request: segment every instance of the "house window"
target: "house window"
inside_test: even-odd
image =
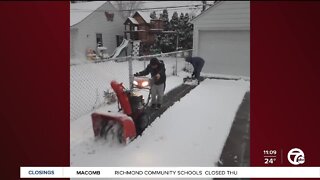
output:
[[[103,46],[103,42],[102,35],[101,33],[97,33],[96,36],[97,44],[98,48],[99,46]]]

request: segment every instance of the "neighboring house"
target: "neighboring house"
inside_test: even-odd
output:
[[[150,46],[154,44],[155,40],[155,35],[162,32],[163,30],[163,21],[158,19],[151,19],[150,17],[150,13],[148,12],[141,12],[137,11],[132,17],[128,17],[124,24],[125,25],[124,32],[124,36],[126,39],[137,40],[141,40],[141,44],[140,45],[143,50],[144,55],[149,53]]]
[[[121,39],[123,35],[123,23],[124,19],[118,14],[114,6],[108,1],[95,1],[91,2],[71,3],[70,6],[70,55],[72,58],[77,57],[84,57],[89,48],[90,48],[96,51],[98,43],[102,46],[107,48],[107,53],[111,54],[120,43]]]
[[[209,8],[191,21],[194,25],[193,42],[194,56],[199,56],[204,58],[206,62],[202,72],[233,75],[250,77],[250,1],[222,1],[215,4],[215,5]]]

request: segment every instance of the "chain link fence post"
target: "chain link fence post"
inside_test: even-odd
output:
[[[132,40],[132,46],[133,46],[132,50],[131,57],[128,62],[129,62],[129,75],[130,91],[134,90],[133,89],[133,66],[132,62],[133,60],[137,61],[138,59],[140,48],[140,42],[142,41],[138,40],[134,40],[133,42]]]
[[[175,72],[175,76],[177,76],[178,68],[178,59],[176,54],[176,59]]]
[[[176,65],[175,72],[175,76],[177,76],[178,69],[177,65],[178,67],[178,56],[177,58],[179,51],[178,53],[179,47],[179,34],[177,33],[176,39],[177,37],[176,46],[176,52],[177,50],[176,59]]]
[[[132,62],[133,58],[131,58],[134,56],[132,56],[128,58],[130,59],[128,61],[129,73],[129,81],[130,91],[134,90],[133,89],[133,71]]]

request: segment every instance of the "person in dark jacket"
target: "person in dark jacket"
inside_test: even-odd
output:
[[[192,72],[192,77],[195,77],[199,82],[200,80],[200,74],[205,63],[205,61],[200,57],[186,57],[185,61],[191,63],[194,69],[193,74]]]
[[[156,58],[152,58],[150,61],[150,62],[147,67],[143,71],[135,73],[134,76],[144,76],[150,74],[152,74],[151,75],[153,82],[151,85],[151,107],[154,108],[161,108],[162,102],[163,102],[163,98],[165,87],[166,79],[165,66],[163,62],[164,61],[159,60]]]

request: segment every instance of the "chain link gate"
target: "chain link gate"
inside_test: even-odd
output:
[[[92,62],[85,61],[80,63],[70,65],[70,119],[73,120],[80,118],[82,116],[92,112],[96,109],[105,105],[107,105],[105,97],[106,93],[111,92],[110,81],[115,80],[119,82],[123,82],[124,86],[129,88],[133,78],[133,73],[141,71],[148,65],[149,61],[152,57],[156,57],[159,59],[164,61],[166,68],[166,73],[167,77],[178,75],[180,71],[192,71],[192,68],[190,64],[185,62],[184,58],[192,53],[192,50],[186,50],[184,51],[179,51],[146,56],[138,56],[134,58],[131,56],[123,57]]]

